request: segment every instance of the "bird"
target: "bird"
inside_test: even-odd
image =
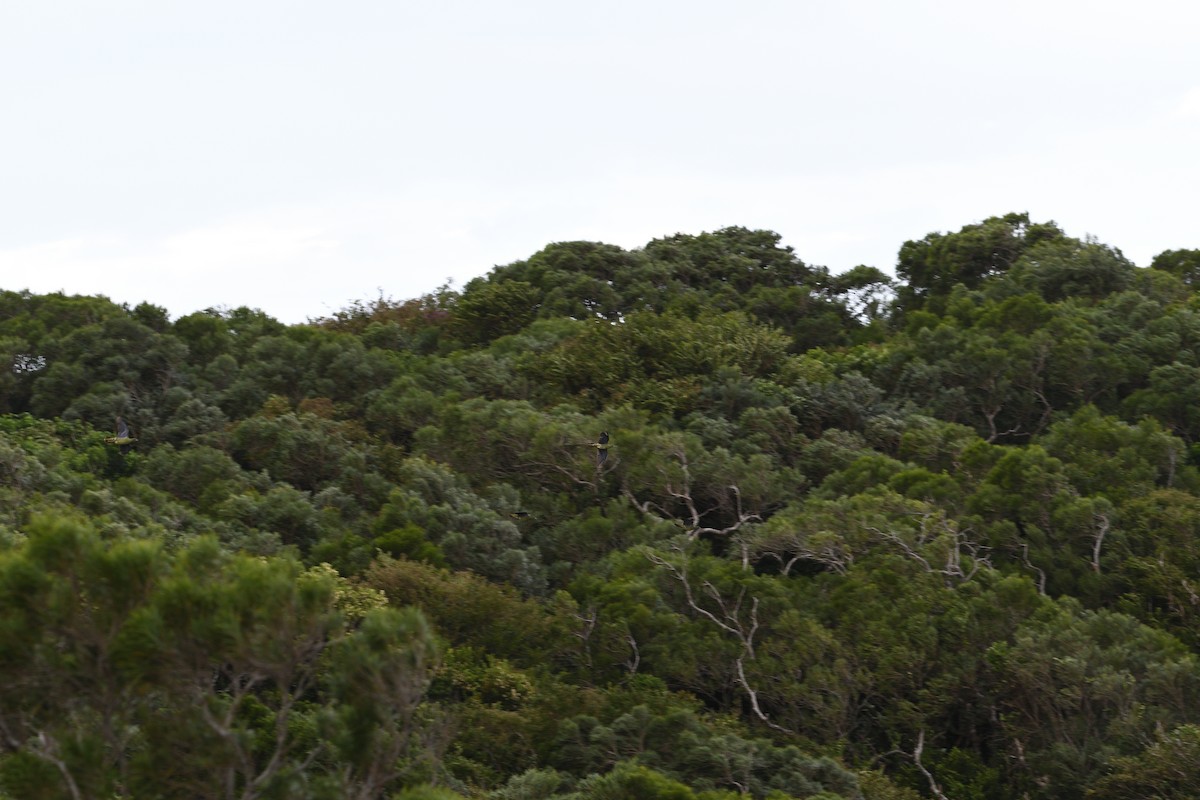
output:
[[[118,416],[116,422],[116,435],[104,439],[104,443],[118,446],[122,455],[124,455],[128,453],[137,439],[131,436],[128,426],[122,417]]]
[[[597,470],[606,462],[608,456],[609,438],[609,433],[605,431],[600,433],[596,441],[566,443],[566,447],[590,447],[595,449],[597,453]]]
[[[524,519],[530,517],[530,512],[521,510],[510,512],[509,516],[515,519]]]
[[[609,436],[608,432],[601,432],[596,443],[590,443],[597,451],[597,466],[598,468],[606,462],[608,455],[608,448]]]

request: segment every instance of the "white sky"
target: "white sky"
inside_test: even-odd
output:
[[[1094,234],[1144,266],[1160,250],[1200,246],[1200,3],[1162,0],[956,0],[592,0],[325,0],[0,0],[0,288],[106,295],[121,303],[154,302],[177,316],[208,307],[255,306],[288,323],[326,315],[357,299],[417,297],[453,277],[456,285],[559,241],[586,239],[635,248],[656,237],[739,225],[778,231],[804,261],[840,272],[862,262],[890,271],[902,242],[1015,210],[1058,223],[1072,235]]]

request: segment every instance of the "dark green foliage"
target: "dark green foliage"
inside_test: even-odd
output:
[[[1168,730],[1188,720],[1197,701],[1200,679],[1196,657],[1170,635],[1141,625],[1125,616],[1106,611],[1080,612],[1066,602],[1030,620],[1010,643],[997,643],[988,651],[1004,692],[1001,714],[1014,746],[1026,750],[1024,769],[1030,786],[1043,787],[1033,792],[1033,797],[1082,797],[1087,784],[1104,773],[1104,765],[1118,755],[1133,755],[1158,731]]]
[[[580,776],[634,763],[647,765],[668,776],[685,777],[696,788],[736,790],[760,798],[776,790],[788,796],[806,797],[825,791],[848,798],[857,796],[857,780],[831,760],[807,756],[794,747],[779,747],[766,740],[744,738],[736,730],[716,731],[705,725],[693,711],[680,709],[657,715],[645,705],[636,707],[605,724],[589,715],[563,721],[549,761],[562,771]]]
[[[975,289],[987,278],[1005,274],[1029,248],[1041,243],[1057,241],[1063,237],[1062,231],[1053,223],[1032,223],[1027,213],[1012,213],[999,217],[991,217],[979,223],[966,226],[954,234],[931,233],[921,240],[905,242],[900,250],[896,271],[898,277],[908,284],[899,291],[903,307],[915,309],[928,300],[947,296],[957,283]]]
[[[468,285],[464,294],[455,307],[452,329],[461,339],[470,344],[485,344],[500,336],[517,333],[533,320],[538,310],[538,293],[529,283],[518,281],[490,284],[479,279]]]
[[[287,326],[254,309],[201,310],[171,322],[162,308],[89,298],[0,291],[0,796],[43,798],[492,798],[496,800],[789,800],[1181,798],[1195,795],[1200,687],[1200,323],[1197,250],[1167,250],[1139,270],[1115,248],[1011,213],[904,243],[892,278],[868,265],[837,275],[805,263],[772,232],[737,227],[664,237],[633,251],[595,242],[559,242],[466,285],[399,302],[381,296],[305,325]],[[126,452],[105,443],[121,416],[138,442]]]
[[[1148,797],[1157,800],[1184,800],[1193,796],[1200,779],[1200,728],[1188,723],[1168,732],[1159,731],[1154,742],[1147,746],[1143,752],[1133,756],[1124,756],[1113,760],[1114,771],[1098,781],[1088,793],[1088,797],[1100,800],[1143,800]]]
[[[1178,278],[1191,288],[1200,278],[1200,249],[1180,250],[1166,250],[1155,256],[1150,265],[1152,269],[1161,270]]]

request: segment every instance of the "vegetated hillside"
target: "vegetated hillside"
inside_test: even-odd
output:
[[[772,233],[739,228],[659,239],[634,252],[596,243],[559,243],[455,290],[402,302],[379,298],[306,325],[286,326],[254,310],[202,311],[171,321],[160,307],[120,307],[102,298],[0,292],[0,502],[0,793],[15,798],[730,798],[1185,798],[1200,784],[1200,298],[1200,251],[1167,251],[1140,269],[1113,248],[1015,213],[903,244],[893,280],[868,266],[839,275],[805,264]],[[107,444],[121,416],[136,443]]]

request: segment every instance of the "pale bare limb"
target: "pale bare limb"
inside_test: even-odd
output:
[[[1047,578],[1045,571],[1033,564],[1029,558],[1029,546],[1027,542],[1022,542],[1021,545],[1023,564],[1032,571],[1036,572],[1038,576],[1037,587],[1040,595],[1046,595],[1045,589]]]
[[[925,729],[921,728],[916,745],[912,754],[912,758],[919,771],[923,774],[929,784],[931,792],[940,800],[949,800],[943,792],[934,777],[921,761],[925,737]]]
[[[744,618],[741,610],[745,596],[745,588],[741,588],[734,603],[728,603],[712,583],[705,581],[702,585],[705,594],[716,606],[719,615],[706,608],[697,601],[687,574],[687,562],[685,556],[681,566],[651,552],[646,557],[653,563],[669,572],[682,586],[688,607],[695,613],[706,619],[731,636],[741,645],[741,651],[734,662],[737,682],[745,694],[755,716],[771,728],[786,733],[793,733],[772,721],[760,706],[758,692],[750,682],[745,669],[745,662],[755,660],[754,638],[759,628],[758,612],[759,602],[757,597],[752,597],[748,615]]]
[[[1107,514],[1096,514],[1094,518],[1097,526],[1093,536],[1093,544],[1091,564],[1094,572],[1099,573],[1101,569],[1100,564],[1101,551],[1105,537],[1110,530],[1111,522]]]
[[[662,504],[651,500],[639,501],[626,485],[622,492],[639,511],[660,520],[670,520],[682,525],[690,539],[694,540],[702,535],[727,536],[737,532],[751,522],[762,522],[761,513],[745,511],[740,487],[733,483],[723,488],[731,493],[734,521],[730,524],[720,528],[704,524],[703,520],[724,507],[720,498],[707,507],[701,507],[696,500],[689,461],[685,450],[681,447],[673,447],[667,455],[678,463],[680,476],[674,476],[660,466],[659,473],[662,478],[662,493],[676,502],[683,510],[681,514],[672,513]]]
[[[68,766],[59,754],[60,750],[57,740],[40,730],[32,741],[29,752],[54,766],[62,777],[73,800],[83,800],[83,795]]]
[[[640,663],[640,651],[636,640],[632,633],[627,631],[626,636],[626,641],[629,645],[631,649],[631,654],[624,665],[632,675],[637,673]]]

